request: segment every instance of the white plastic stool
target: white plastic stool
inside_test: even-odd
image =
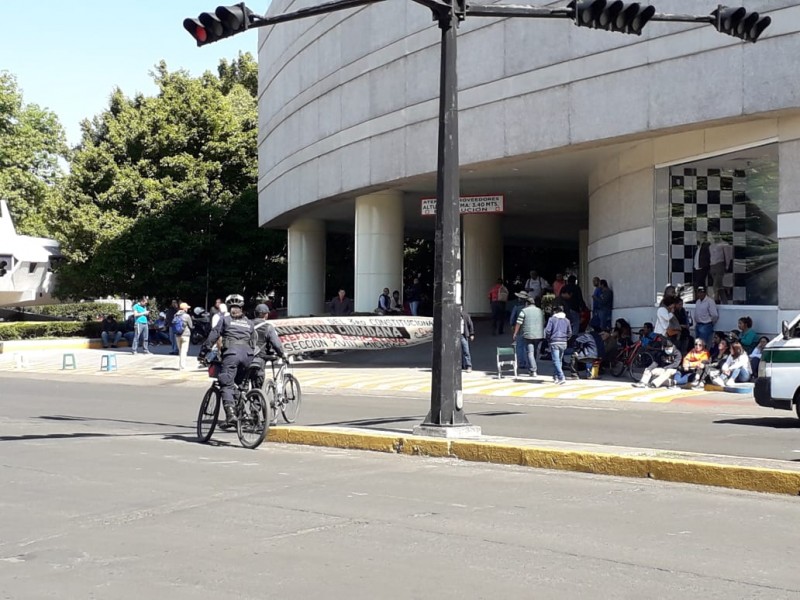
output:
[[[101,356],[101,365],[100,369],[107,372],[112,371],[116,371],[117,367],[116,354],[105,354]]]

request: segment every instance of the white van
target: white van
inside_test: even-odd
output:
[[[755,382],[754,395],[756,402],[761,406],[779,409],[792,410],[793,406],[799,418],[800,416],[800,314],[790,323],[782,322],[782,334],[770,341],[764,348],[758,370],[758,377]]]

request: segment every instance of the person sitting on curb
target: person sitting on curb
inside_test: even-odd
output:
[[[657,388],[671,381],[681,363],[681,354],[676,348],[672,341],[666,338],[661,349],[657,351],[652,362],[645,370],[640,381],[633,384],[633,387],[642,388],[646,387]]]
[[[731,345],[731,353],[727,358],[722,367],[721,373],[711,381],[716,385],[723,386],[739,383],[748,382],[751,378],[751,367],[749,358],[742,345],[739,341],[734,341]]]
[[[103,348],[117,348],[119,342],[122,337],[122,333],[120,330],[119,324],[113,315],[109,314],[104,318],[102,325],[101,338],[102,340]]]
[[[693,349],[689,351],[683,359],[680,370],[675,376],[675,384],[682,386],[692,383],[692,387],[699,387],[703,382],[702,375],[710,360],[710,356],[706,348],[703,339],[698,337],[695,340]]]
[[[391,301],[391,297],[389,292],[389,288],[384,288],[381,294],[378,299],[378,307],[374,310],[375,314],[382,315],[387,315],[390,311]]]
[[[730,343],[726,337],[717,337],[716,355],[710,353],[711,359],[698,379],[703,383],[711,383],[721,375],[722,369],[730,354]]]
[[[757,345],[751,353],[749,353],[751,366],[751,372],[754,378],[758,377],[758,372],[763,350],[770,339],[765,336],[761,336],[758,341]]]
[[[574,342],[574,350],[571,354],[570,369],[571,374],[570,379],[579,379],[578,363],[584,363],[588,379],[594,378],[592,372],[592,366],[594,362],[603,358],[605,349],[605,343],[600,334],[593,330],[584,332],[575,337]]]
[[[653,324],[650,322],[646,322],[643,326],[638,333],[639,339],[643,348],[646,348],[652,344],[656,341],[658,337],[655,333]]]

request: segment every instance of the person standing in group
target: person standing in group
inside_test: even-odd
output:
[[[405,299],[408,303],[410,312],[412,316],[418,316],[419,312],[419,307],[421,299],[421,291],[419,281],[419,279],[415,277],[412,284],[406,289],[405,295]]]
[[[179,310],[178,299],[173,299],[169,308],[165,312],[165,321],[169,339],[171,346],[171,355],[178,355],[178,343],[172,329],[171,325],[173,322],[175,316]]]
[[[564,275],[561,273],[557,273],[554,280],[552,288],[553,288],[553,293],[557,299],[560,296],[562,288],[566,285],[566,281],[564,279]]]
[[[531,377],[536,377],[538,373],[536,358],[537,349],[545,335],[544,313],[540,307],[541,298],[533,298],[525,292],[521,292],[516,295],[524,299],[527,304],[519,313],[514,327],[513,340],[516,341],[519,335],[521,328],[526,351],[529,373]]]
[[[519,290],[513,293],[517,299],[516,303],[512,306],[508,323],[513,333],[520,312],[527,306],[528,293],[523,290]],[[516,336],[515,350],[517,358],[518,369],[528,369],[527,353],[523,336]]]
[[[577,276],[570,275],[565,286],[562,287],[560,296],[568,318],[572,326],[572,330],[576,335],[580,330],[581,312],[586,306],[583,298],[582,291],[577,282]]]
[[[553,307],[554,313],[549,319],[543,335],[547,341],[551,354],[554,371],[553,379],[557,384],[561,385],[565,384],[565,377],[563,371],[563,358],[569,340],[572,336],[573,332],[571,324],[565,315],[563,304],[556,302]]]
[[[334,316],[347,316],[353,314],[353,307],[351,299],[347,297],[344,289],[339,289],[337,296],[332,299],[330,305],[330,314]],[[388,295],[388,287],[386,291]]]
[[[193,322],[191,317],[188,313],[190,307],[188,303],[183,302],[179,304],[178,309],[169,325],[170,333],[171,338],[175,340],[178,348],[179,364],[179,370],[185,370],[191,336],[191,331],[193,328]]]
[[[531,270],[528,279],[525,283],[524,288],[528,295],[534,298],[541,298],[546,291],[552,289],[549,283],[539,275],[536,270]]]
[[[711,347],[714,330],[715,325],[719,317],[717,306],[713,299],[707,296],[705,287],[700,286],[695,289],[696,298],[695,302],[694,315],[695,330],[696,336],[704,341],[707,348]]]
[[[504,284],[502,278],[498,278],[495,284],[489,291],[488,296],[490,303],[492,326],[492,335],[502,335],[504,331],[505,316],[506,310],[506,303],[508,299],[508,290]]]
[[[709,251],[709,259],[710,265],[709,270],[712,280],[715,297],[715,301],[719,304],[728,304],[728,292],[724,282],[726,272],[732,272],[733,254],[733,249],[718,232],[716,238],[710,233],[708,240],[710,244]]]
[[[671,328],[675,303],[675,296],[664,296],[660,305],[657,311],[656,321],[654,329],[655,334],[665,337],[671,337],[679,332],[679,330]]]
[[[134,327],[134,336],[132,340],[132,353],[136,355],[140,337],[142,338],[143,354],[150,354],[149,349],[149,331],[148,318],[149,312],[147,308],[148,300],[148,296],[143,296],[140,301],[133,305]]]
[[[471,317],[467,311],[466,312],[462,305],[460,309],[461,313],[460,328],[461,331],[460,340],[462,355],[462,369],[469,373],[472,372],[472,363],[469,342],[474,340],[474,326]]]

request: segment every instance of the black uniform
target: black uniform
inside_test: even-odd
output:
[[[258,364],[259,370],[256,380],[257,387],[262,387],[265,375],[265,365],[268,360],[275,356],[286,358],[282,344],[276,330],[267,320],[256,318],[254,321],[254,327],[256,334],[256,346],[255,355],[253,361],[254,365]]]
[[[202,348],[201,357],[205,355],[221,337],[222,341],[222,362],[221,369],[218,379],[220,386],[223,405],[230,406],[234,404],[234,396],[237,384],[243,380],[254,356],[255,340],[255,332],[253,324],[245,315],[235,318],[228,314],[218,321],[216,328],[212,329]]]

